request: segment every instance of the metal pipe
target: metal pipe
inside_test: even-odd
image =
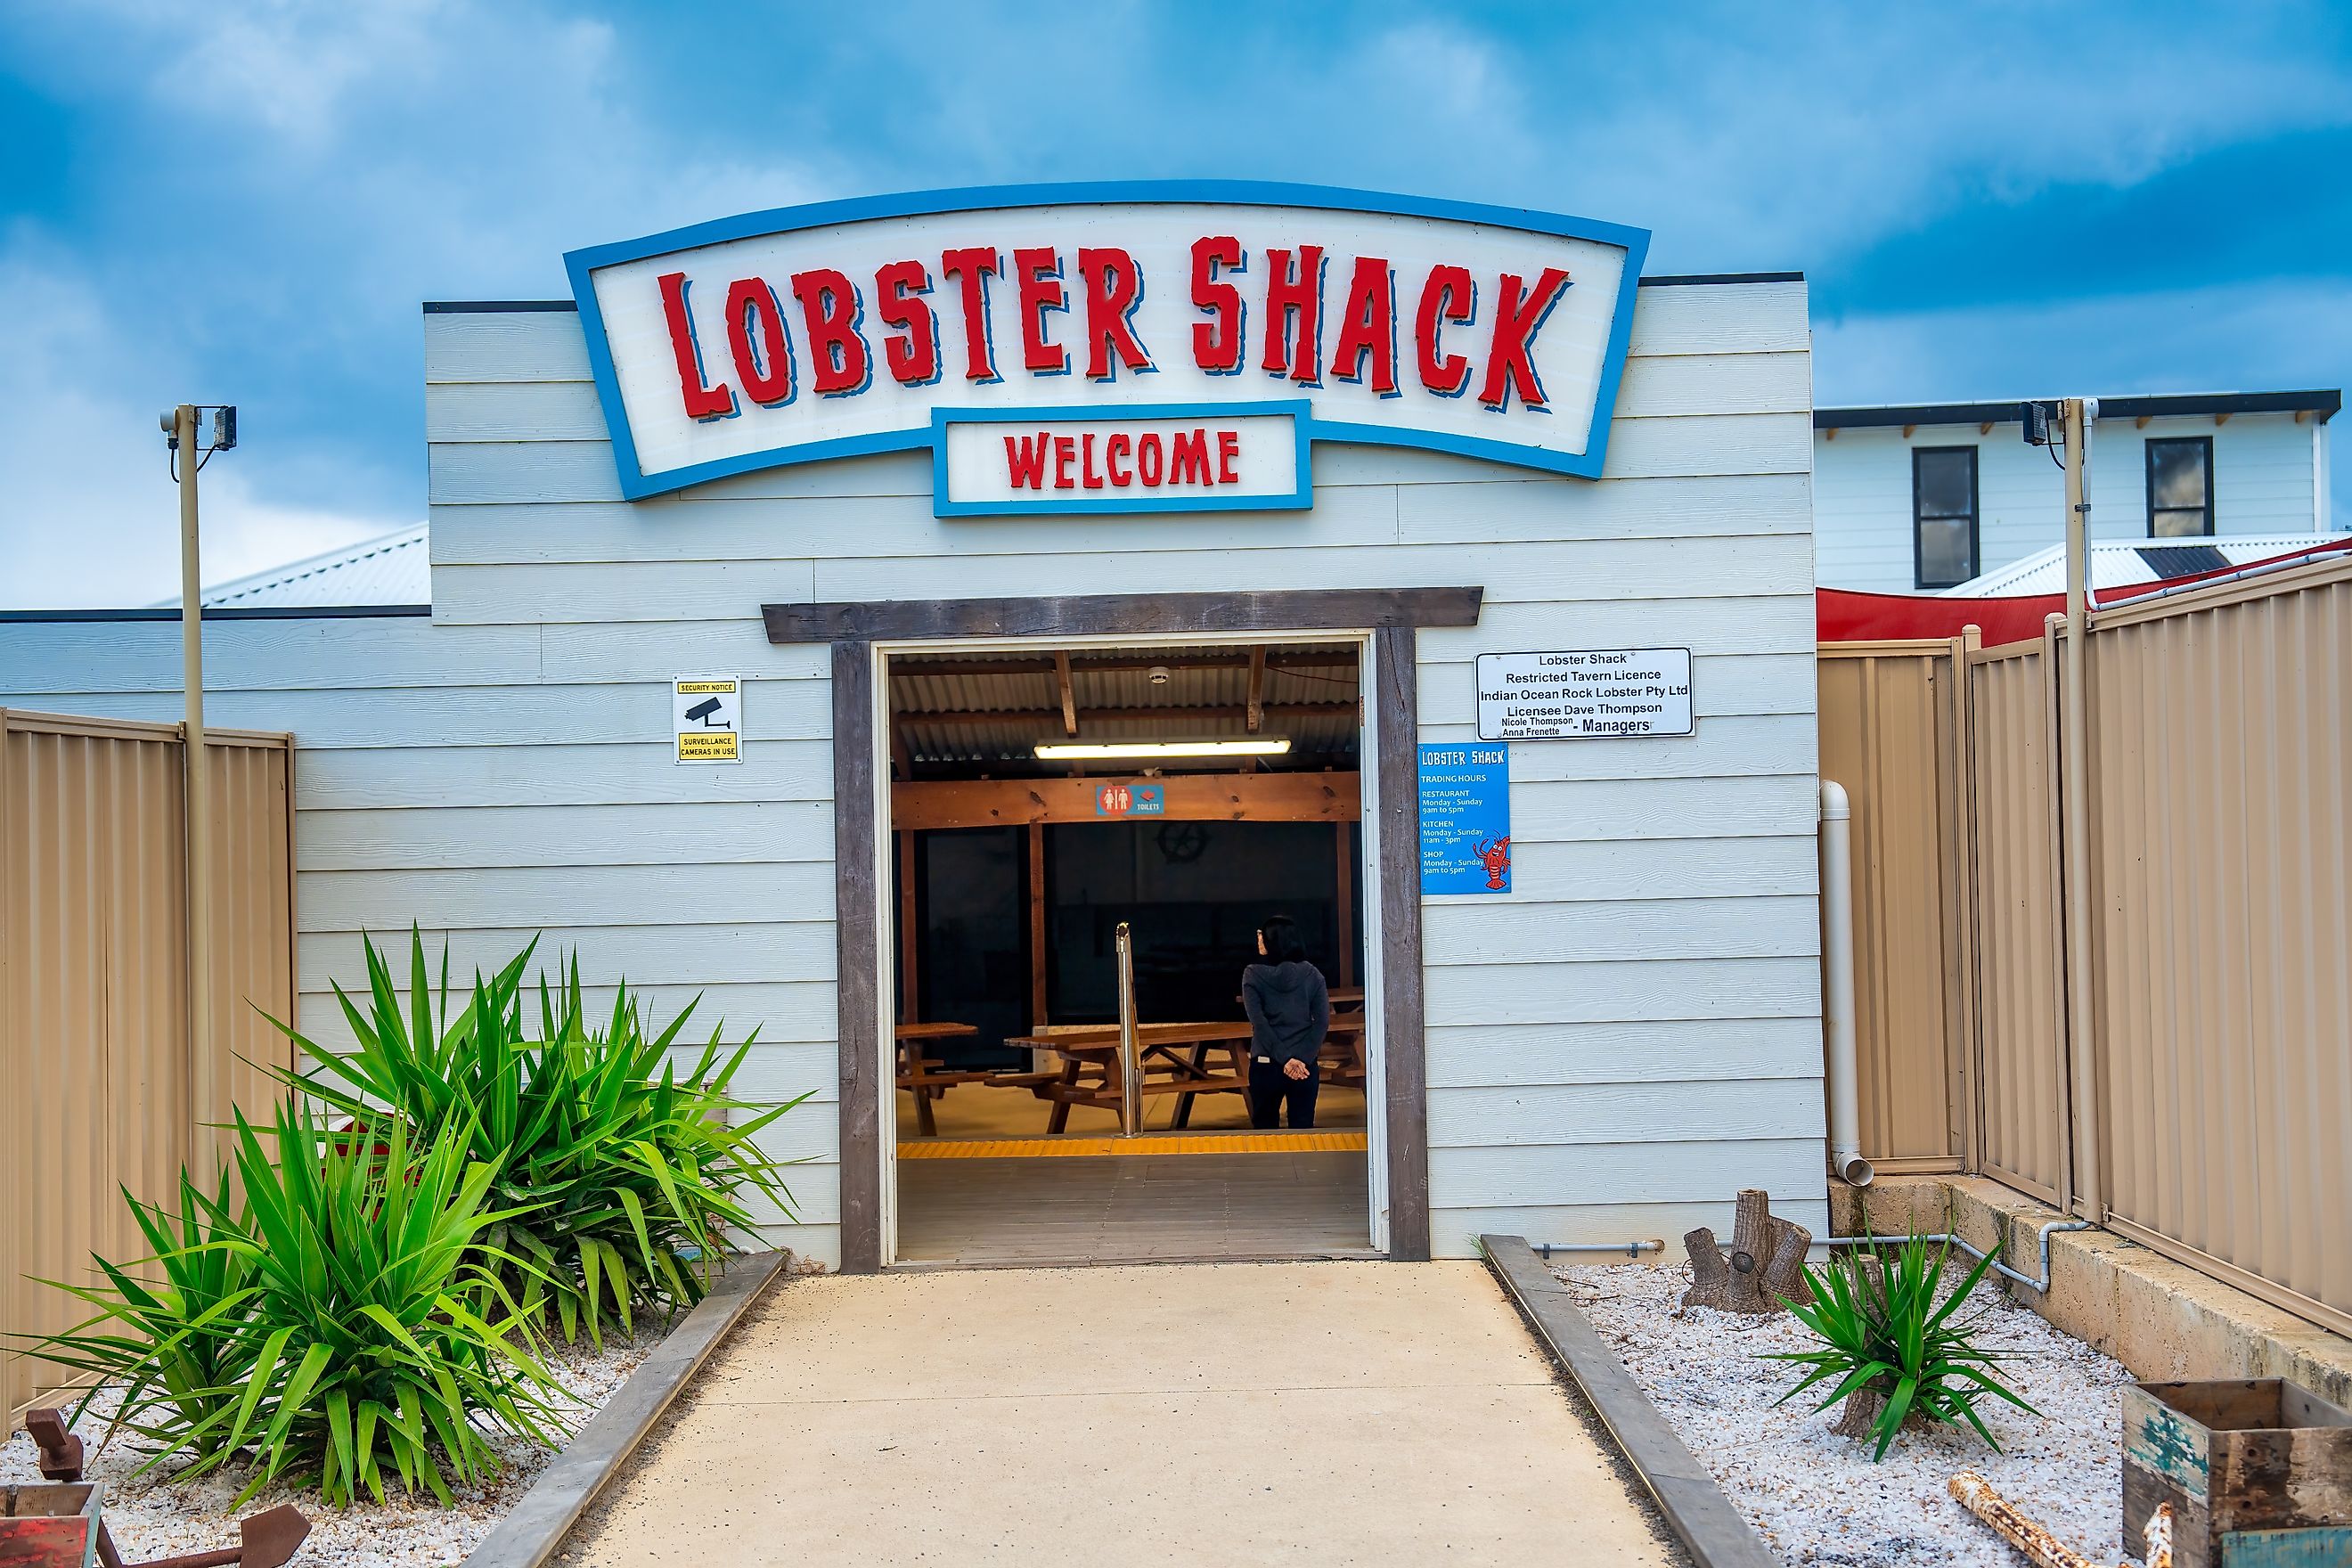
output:
[[[2012,1268],[1959,1236],[1948,1233],[1913,1235],[1899,1237],[1831,1237],[1815,1243],[1823,1247],[1874,1247],[1916,1240],[1957,1247],[1979,1260],[1989,1260],[1995,1271],[2042,1294],[2048,1294],[2052,1270],[2051,1237],[2053,1232],[2072,1232],[2093,1228],[2089,1221],[2079,1219],[2052,1221],[2040,1227],[2038,1239],[2041,1276],[2037,1279]]]
[[[1639,1240],[1601,1243],[1530,1243],[1533,1250],[1542,1258],[1549,1261],[1553,1253],[1600,1252],[1621,1253],[1636,1259],[1643,1252],[1663,1251],[1665,1244],[1662,1237]]]
[[[1122,921],[1115,930],[1119,1034],[1119,1061],[1122,1087],[1120,1107],[1121,1136],[1133,1137],[1142,1132],[1141,1089],[1142,1081],[1134,984],[1131,927]]]
[[[2063,401],[2068,572],[2066,642],[2062,667],[2063,808],[2064,826],[2063,914],[2065,922],[2067,1046],[2072,1075],[2069,1112],[2073,1126],[2074,1194],[2084,1215],[2104,1217],[2093,1015],[2090,877],[2087,676],[2090,650],[2087,569],[2088,517],[2087,475],[2089,428],[2097,405],[2074,397]]]
[[[1856,1187],[1868,1187],[1874,1176],[1874,1167],[1860,1152],[1851,853],[1851,808],[1847,792],[1835,781],[1824,778],[1820,782],[1820,844],[1824,989],[1823,1018],[1829,1119],[1829,1167],[1832,1174]]]
[[[202,1152],[210,1147],[209,1125],[224,1116],[211,1038],[213,976],[210,891],[208,761],[204,700],[200,546],[198,518],[199,412],[195,405],[180,405],[171,416],[179,483],[184,721],[184,813],[187,986],[190,1059],[189,1106],[192,1147]],[[192,1163],[208,1169],[201,1154]]]

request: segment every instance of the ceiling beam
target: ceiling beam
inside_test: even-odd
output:
[[[1058,726],[1064,715],[1059,707],[1049,709],[1012,709],[992,711],[957,710],[933,712],[903,711],[896,716],[899,721],[918,725],[973,726],[1003,723],[1034,723],[1042,728]],[[1248,709],[1243,704],[1184,707],[1089,708],[1085,716],[1094,721],[1184,722],[1247,718]],[[1263,705],[1263,715],[1272,718],[1354,717],[1360,710],[1357,702],[1270,703]]]
[[[1264,688],[1265,670],[1266,650],[1262,645],[1251,648],[1249,654],[1247,691],[1246,696],[1246,728],[1252,734],[1261,731],[1265,716]]]
[[[1151,781],[1161,787],[1163,810],[1139,821],[1356,821],[1360,816],[1360,778],[1355,772],[1165,774]],[[1107,820],[1097,803],[1102,779],[1036,778],[982,781],[930,781],[893,785],[890,826],[898,831],[1041,823],[1094,822]]]
[[[1053,657],[1066,734],[1069,737],[1075,737],[1080,732],[1074,690],[1071,661],[1067,652],[1056,651]]]
[[[1047,675],[1055,671],[1055,657],[1068,657],[1074,674],[1137,671],[1163,666],[1171,669],[1246,668],[1250,661],[1247,653],[1208,653],[1172,647],[1157,653],[1133,656],[1088,657],[1082,651],[1068,655],[965,659],[893,657],[888,668],[892,677],[1002,675]],[[1268,652],[1266,667],[1275,670],[1353,668],[1358,661],[1354,648],[1335,648],[1328,650],[1294,650]]]

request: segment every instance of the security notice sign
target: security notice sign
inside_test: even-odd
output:
[[[1687,647],[1481,654],[1476,664],[1478,733],[1485,740],[1541,740],[1683,735],[1693,733],[1691,657]]]
[[[673,710],[677,763],[740,763],[741,684],[738,677],[698,676],[673,679]]]

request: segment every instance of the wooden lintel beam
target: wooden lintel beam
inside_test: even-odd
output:
[[[1053,658],[1065,730],[1066,737],[1075,737],[1080,732],[1075,696],[1071,661],[1067,652],[1056,651]]]
[[[1349,589],[1270,589],[1253,592],[1169,592],[1066,596],[764,604],[761,608],[768,638],[777,644],[965,637],[1026,637],[1078,639],[1178,634],[1274,635],[1402,627],[1464,627],[1477,625],[1485,590],[1478,585]]]
[[[1360,816],[1360,775],[1351,772],[1193,774],[1170,774],[1152,781],[1161,788],[1165,811],[1147,820],[1351,822]],[[1040,778],[990,781],[926,781],[892,786],[892,827],[902,832],[957,827],[1102,821],[1096,800],[1101,779]]]
[[[1253,733],[1261,731],[1265,716],[1264,688],[1265,670],[1266,649],[1262,646],[1251,647],[1248,657],[1248,676],[1245,719],[1247,730]]]

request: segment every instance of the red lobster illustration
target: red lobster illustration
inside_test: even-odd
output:
[[[1482,840],[1474,847],[1474,853],[1478,857],[1488,875],[1488,889],[1504,890],[1510,865],[1509,837],[1497,839]]]

